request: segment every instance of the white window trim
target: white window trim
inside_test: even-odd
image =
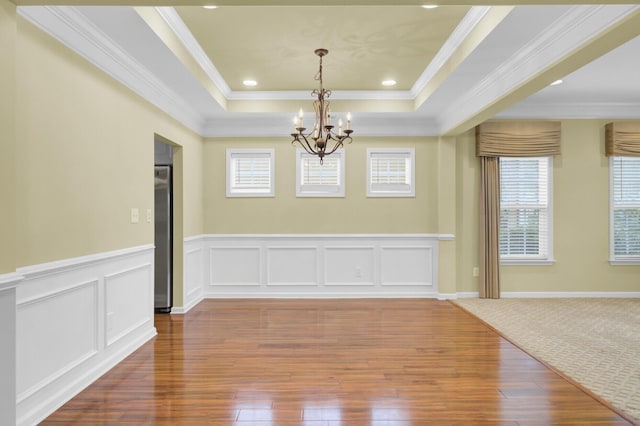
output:
[[[553,218],[554,214],[553,207],[553,156],[548,157],[548,178],[547,182],[548,186],[547,190],[548,198],[548,202],[547,206],[548,214],[547,222],[548,226],[547,233],[548,231],[547,240],[548,245],[546,257],[522,257],[514,255],[506,257],[500,254],[500,265],[511,266],[511,265],[544,266],[552,265],[556,262],[554,258],[553,249],[554,244],[553,243]]]
[[[366,181],[366,197],[415,197],[415,148],[367,148]],[[402,154],[409,155],[410,159],[410,189],[406,191],[374,191],[371,184],[371,157],[377,153],[383,153]]]
[[[298,148],[296,151],[296,197],[345,197],[345,149],[340,149],[329,156],[331,157],[335,157],[339,159],[339,185],[303,185],[301,173],[303,156],[308,155],[303,149]],[[315,157],[316,161],[320,162],[319,157]]]
[[[228,148],[226,151],[226,195],[228,198],[249,197],[275,197],[275,189],[274,170],[275,154],[274,149],[244,149]],[[268,156],[270,165],[270,187],[268,191],[244,192],[233,192],[231,185],[232,179],[231,174],[232,158],[234,154],[249,155],[254,154],[262,156],[266,154]]]
[[[640,265],[640,257],[636,256],[627,256],[615,255],[614,230],[614,186],[613,167],[613,163],[615,156],[610,156],[609,159],[609,264],[613,266],[626,265]]]

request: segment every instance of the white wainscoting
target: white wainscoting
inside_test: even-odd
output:
[[[185,238],[184,242],[183,283],[183,307],[172,307],[172,313],[180,314],[185,313],[198,303],[203,299],[204,282],[203,279],[205,267],[204,260],[205,252],[203,248],[203,236]]]
[[[438,297],[438,240],[453,239],[453,235],[429,234],[404,234],[382,235],[378,234],[298,235],[238,235],[202,235],[203,264],[204,297],[214,298],[233,297],[251,298],[268,297],[296,298],[305,297],[357,298],[380,297]]]
[[[0,336],[2,336],[0,343],[0,425],[16,425],[16,371],[15,367],[16,363],[16,289],[24,277],[15,273],[10,273],[6,274],[0,274]]]
[[[16,290],[16,351],[17,425],[36,424],[155,335],[153,320],[153,245],[149,245],[22,268],[16,272],[25,277]]]

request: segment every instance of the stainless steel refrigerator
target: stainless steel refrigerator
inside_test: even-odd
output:
[[[169,313],[172,307],[172,253],[173,249],[172,245],[172,166],[155,166],[155,286],[155,301],[154,306],[156,312]]]

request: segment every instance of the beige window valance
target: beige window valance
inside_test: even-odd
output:
[[[476,155],[480,157],[528,157],[560,155],[561,122],[549,121],[528,121],[526,122],[487,122],[476,127]]]
[[[606,156],[640,156],[640,121],[627,121],[623,122],[616,122],[608,123],[605,127],[605,150]]]

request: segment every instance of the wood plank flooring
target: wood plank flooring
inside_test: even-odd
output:
[[[625,420],[502,338],[478,320],[448,302],[425,299],[373,299],[369,300],[205,300],[185,315],[156,315],[157,336],[49,417],[43,424],[192,425],[300,425],[309,426],[366,425],[628,425]]]

